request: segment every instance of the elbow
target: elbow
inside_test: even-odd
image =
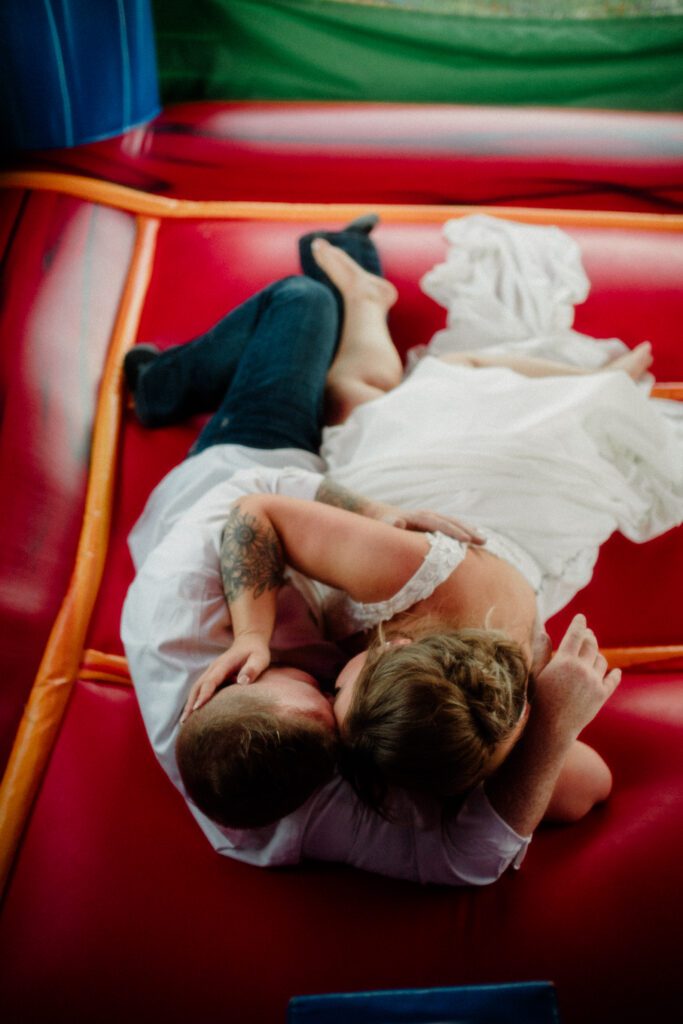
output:
[[[613,782],[612,773],[602,757],[594,750],[581,742],[577,742],[571,756],[567,760],[546,812],[545,820],[557,823],[574,823],[580,821],[595,807],[606,800],[611,793]]]

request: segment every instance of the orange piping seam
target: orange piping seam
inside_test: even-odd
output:
[[[652,385],[651,397],[659,399],[668,399],[672,400],[683,401],[683,382],[663,382]]]
[[[83,651],[82,660],[82,664],[86,666],[94,664],[100,667],[106,666],[113,671],[120,670],[124,675],[128,675],[128,664],[125,656],[98,651],[94,649],[87,649]]]
[[[487,213],[504,219],[557,226],[598,227],[676,232],[683,232],[683,215],[579,210],[561,210],[544,208],[428,205],[295,203],[246,201],[202,201],[178,199],[150,194],[112,183],[80,176],[56,172],[16,171],[0,173],[0,187],[54,191],[139,214],[161,218],[188,219],[236,219],[298,221],[344,221],[372,209],[380,215],[385,223],[440,223],[450,218],[479,213]]]
[[[87,649],[84,653],[79,672],[79,678],[90,681],[126,685],[132,685],[125,657]],[[601,648],[601,652],[606,658],[611,668],[617,667],[626,668],[631,666],[668,661],[683,657],[683,645],[653,645],[626,647]]]
[[[607,660],[610,668],[627,668],[632,666],[663,662],[683,658],[683,645],[659,645],[657,646],[645,646],[601,648],[601,652]],[[88,681],[132,686],[132,681],[128,672],[126,659],[120,656],[110,655],[95,651],[86,651],[79,671],[79,678]]]
[[[641,646],[629,647],[601,648],[601,652],[607,660],[610,668],[627,668],[631,666],[663,662],[683,657],[683,645],[662,645],[658,646]]]
[[[132,685],[127,662],[126,656],[110,654],[89,649],[84,651],[78,673],[79,679],[89,681],[98,681],[116,683],[124,685]]]
[[[94,424],[91,462],[82,528],[70,584],[52,630],[20,724],[0,790],[0,820],[3,824],[0,840],[0,892],[4,886],[61,724],[79,667],[83,644],[104,568],[111,514],[117,447],[121,416],[121,365],[124,352],[134,343],[154,260],[159,221],[139,218],[135,245],[107,355]]]
[[[132,687],[132,680],[128,677],[105,671],[81,666],[78,672],[79,681],[86,682],[103,683],[116,685],[120,685],[126,687]]]

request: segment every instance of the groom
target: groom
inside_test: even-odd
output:
[[[280,593],[271,668],[250,686],[228,685],[179,729],[179,718],[191,685],[221,650],[240,648],[240,623],[233,613],[231,637],[219,562],[221,535],[230,504],[242,494],[263,490],[345,506],[351,500],[322,481],[317,454],[324,401],[343,408],[346,388],[371,387],[387,390],[399,368],[384,365],[385,374],[360,380],[339,322],[340,298],[329,283],[289,277],[249,300],[201,338],[160,355],[141,345],[126,358],[126,375],[140,418],[149,426],[174,422],[192,413],[218,409],[199,438],[190,457],[161,482],[131,536],[131,549],[138,573],[125,602],[122,633],[149,737],[167,773],[188,797],[191,810],[217,851],[261,866],[294,862],[307,857],[342,861],[392,876],[453,884],[492,882],[513,861],[518,863],[552,793],[568,744],[607,695],[604,675],[594,671],[592,645],[583,622],[574,622],[555,661],[539,676],[538,716],[494,779],[471,794],[452,821],[407,803],[397,825],[364,808],[335,769],[337,738],[330,700],[316,682],[335,674],[337,653],[325,642],[305,580],[294,575]],[[326,237],[375,274],[380,268],[369,235],[372,223],[361,222]],[[258,552],[258,570],[270,573],[269,587],[282,583],[266,543]],[[361,500],[355,510],[374,518],[398,517],[397,510]],[[406,524],[429,529],[463,530],[461,526],[436,519]],[[303,267],[322,278],[310,256],[311,236],[302,241]],[[386,290],[379,302],[383,316],[392,300]]]

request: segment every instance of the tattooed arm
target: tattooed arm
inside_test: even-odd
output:
[[[221,552],[221,571],[224,591],[231,615],[235,642],[202,674],[192,688],[181,720],[208,700],[224,681],[234,675],[238,684],[256,680],[270,663],[269,645],[274,625],[277,591],[282,584],[286,562],[306,574],[348,592],[354,598],[365,601],[381,600],[394,594],[416,567],[425,552],[417,534],[437,530],[466,543],[481,544],[485,542],[477,533],[455,518],[424,511],[406,511],[354,494],[325,477],[316,491],[315,502],[264,494],[248,495],[234,503],[223,532]],[[404,531],[411,531],[415,541],[410,541]]]
[[[233,506],[224,529],[221,551],[221,570],[224,590],[230,611],[235,639],[231,647],[214,662],[192,687],[182,720],[195,708],[205,703],[226,679],[236,676],[238,684],[253,682],[270,663],[269,644],[275,620],[277,592],[283,581],[285,565],[289,565],[308,576],[344,590],[356,600],[373,602],[387,599],[397,592],[419,567],[429,547],[427,539],[419,533],[395,529],[385,523],[318,501],[309,501],[272,494],[252,494],[239,499]]]
[[[275,622],[277,592],[284,581],[285,564],[281,545],[275,532],[270,525],[243,508],[244,500],[237,500],[229,513],[222,535],[220,563],[223,588],[230,612],[234,639],[231,645],[198,679],[191,690],[181,718],[182,723],[193,710],[203,705],[228,678],[235,675],[237,684],[248,684],[258,678],[270,664],[270,642]]]
[[[484,539],[471,527],[454,517],[427,510],[409,510],[370,499],[356,494],[337,484],[326,476],[320,485],[316,494],[315,500],[335,507],[344,509],[386,523],[400,529],[422,532],[440,532],[462,542],[478,545],[486,543]]]

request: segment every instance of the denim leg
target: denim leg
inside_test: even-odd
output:
[[[191,341],[166,350],[142,369],[135,392],[136,415],[146,427],[161,427],[178,423],[190,416],[214,411],[220,405],[233,379],[242,355],[254,332],[259,319],[268,305],[274,292],[282,282],[275,282],[231,311],[206,333]]]
[[[304,277],[292,277],[273,285],[240,360],[231,384],[217,411],[200,435],[192,450],[195,454],[214,444],[230,443],[266,449],[289,447],[318,452],[322,423],[325,380],[334,352],[337,329],[337,315],[334,301],[328,289],[316,282]]]

